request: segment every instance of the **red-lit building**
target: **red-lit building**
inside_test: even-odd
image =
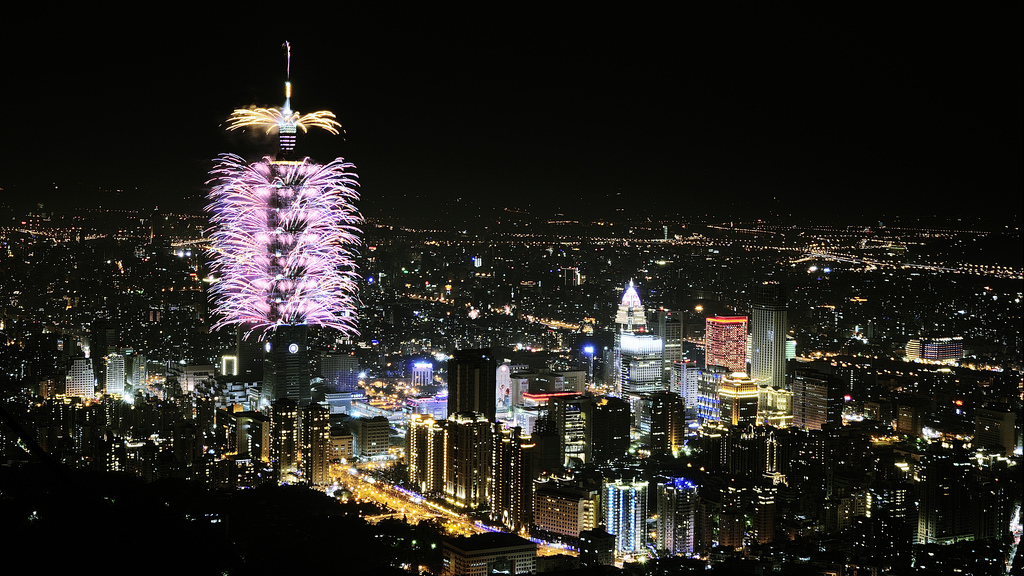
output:
[[[716,316],[706,318],[706,330],[705,334],[706,350],[706,366],[722,366],[733,372],[746,372],[747,325],[749,319],[745,316],[734,316],[726,317]]]

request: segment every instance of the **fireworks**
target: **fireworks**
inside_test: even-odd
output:
[[[302,115],[287,109],[267,108],[256,108],[252,109],[236,109],[229,118],[228,131],[248,127],[264,128],[268,134],[276,128],[289,127],[297,127],[306,132],[312,127],[324,129],[335,135],[339,134],[340,123],[335,120],[335,115],[329,111],[319,111]]]
[[[335,328],[347,334],[355,334],[356,276],[353,249],[360,242],[358,224],[363,220],[352,203],[358,199],[356,174],[351,171],[354,166],[339,158],[323,166],[307,159],[291,160],[296,128],[318,127],[338,135],[340,126],[332,112],[324,111],[303,115],[290,110],[291,84],[286,82],[283,108],[238,109],[230,116],[228,130],[251,126],[265,127],[268,132],[277,127],[281,134],[281,155],[276,161],[268,157],[252,164],[233,154],[220,155],[212,172],[209,212],[214,229],[211,238],[212,271],[219,279],[212,288],[218,320],[212,329],[237,324],[247,338],[253,332],[263,334],[281,325],[317,325]],[[290,74],[290,44],[285,44]]]
[[[333,327],[347,333],[355,333],[355,273],[352,250],[359,242],[357,224],[363,220],[351,203],[358,198],[356,175],[349,170],[354,166],[339,159],[324,166],[308,161],[274,161],[268,158],[250,164],[239,156],[227,154],[220,157],[213,171],[210,211],[215,229],[212,238],[213,271],[220,279],[212,288],[217,304],[215,312],[221,317],[213,329],[233,324],[246,327],[249,332],[266,332],[281,324],[310,324]]]

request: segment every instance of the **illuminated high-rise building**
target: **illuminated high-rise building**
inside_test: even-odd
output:
[[[685,405],[683,399],[677,394],[667,391],[654,392],[650,397],[650,411],[651,415],[650,432],[650,451],[652,455],[677,455],[682,448],[685,441],[686,424],[685,419]]]
[[[616,311],[613,356],[616,393],[622,397],[635,396],[659,390],[664,379],[662,364],[663,360],[663,340],[652,333],[648,333],[646,313],[634,285],[631,281],[624,291],[620,304]]]
[[[216,280],[211,289],[216,303],[214,329],[233,325],[245,338],[254,335],[272,345],[266,352],[264,403],[287,397],[303,405],[308,404],[310,369],[306,347],[307,327],[311,325],[335,329],[348,334],[356,333],[355,310],[356,277],[353,248],[360,242],[357,226],[362,220],[353,203],[358,197],[352,165],[339,158],[324,166],[294,155],[295,133],[317,127],[338,135],[340,126],[332,113],[324,111],[302,115],[290,109],[291,83],[286,81],[285,104],[280,108],[236,109],[229,120],[228,130],[253,129],[263,133],[277,130],[281,139],[278,159],[267,157],[253,163],[230,153],[219,158],[212,173],[214,185],[210,193],[212,273]],[[243,374],[249,370],[248,362],[242,361]]]
[[[444,465],[445,459],[444,444],[445,434],[443,423],[426,414],[414,414],[410,417],[406,439],[406,456],[409,483],[420,493],[426,495],[437,495],[443,493],[444,483]]]
[[[275,400],[272,406],[270,428],[271,440],[270,455],[271,461],[279,482],[287,482],[289,476],[293,474],[298,470],[300,445],[299,432],[299,415],[297,406],[295,402],[285,398]]]
[[[616,332],[640,333],[645,332],[647,328],[647,322],[646,313],[632,280],[625,289],[621,300],[616,312],[615,321],[617,328]]]
[[[79,357],[72,359],[67,374],[65,391],[67,396],[75,396],[88,398],[92,398],[95,394],[96,380],[93,369],[93,358],[88,358]]]
[[[464,510],[474,510],[488,506],[492,440],[490,422],[481,414],[472,411],[451,415],[445,423],[445,472],[444,497],[451,505]]]
[[[506,528],[514,532],[532,523],[533,501],[533,490],[532,481],[534,477],[532,453],[535,445],[529,435],[524,435],[520,427],[506,427],[501,423],[492,423],[492,434],[491,485],[489,490],[490,510],[491,519],[502,524]]]
[[[672,368],[675,362],[682,361],[683,357],[682,350],[682,343],[683,329],[682,314],[678,311],[659,309],[656,313],[656,335],[663,341],[663,360],[662,365],[664,382],[669,382]]]
[[[723,378],[719,387],[719,398],[722,423],[742,426],[757,423],[759,391],[756,381],[751,378],[746,374],[741,372],[735,372]]]
[[[793,377],[792,394],[792,424],[799,428],[807,430],[821,430],[828,425],[837,425],[841,423],[841,414],[843,406],[843,382],[836,377],[822,373],[809,370],[797,370]]]
[[[353,392],[359,389],[359,377],[360,369],[358,359],[353,352],[322,352],[320,356],[320,375],[323,379],[325,390],[329,393]]]
[[[534,527],[544,535],[574,542],[579,538],[581,532],[595,529],[598,525],[600,506],[600,491],[587,489],[556,478],[542,478],[534,482]]]
[[[648,482],[631,479],[617,479],[605,481],[602,502],[604,523],[608,532],[615,535],[616,552],[620,554],[629,554],[641,552],[646,549],[646,528],[648,516],[647,500]]]
[[[303,407],[309,404],[312,396],[308,347],[308,327],[304,325],[282,325],[275,330],[265,344],[263,389],[268,404],[277,399],[286,398]]]
[[[592,462],[593,427],[594,423],[594,402],[592,397],[583,395],[573,396],[562,396],[554,395],[548,401],[548,416],[555,426],[555,431],[558,436],[561,456],[564,463],[574,462],[581,464]]]
[[[652,335],[644,334],[621,333],[617,335],[617,363],[619,368],[616,391],[621,397],[634,396],[654,392],[662,389],[662,340]]]
[[[787,389],[786,377],[786,338],[789,327],[788,322],[787,300],[783,286],[777,282],[766,282],[756,287],[752,304],[751,329],[750,376],[762,385]]]
[[[698,492],[697,485],[685,478],[674,478],[657,484],[657,548],[671,555],[680,555],[689,556],[694,554],[695,526],[697,520]]]
[[[126,352],[126,365],[127,387],[132,393],[146,387],[148,380],[148,368],[147,359],[145,355],[139,352]]]
[[[305,480],[309,485],[322,486],[330,483],[329,467],[331,455],[331,440],[329,414],[327,407],[317,403],[313,403],[302,409],[302,466]]]
[[[705,345],[706,350],[705,361],[706,367],[721,366],[732,372],[746,372],[747,324],[747,316],[738,316],[724,317],[716,316],[706,318]]]
[[[105,392],[106,394],[123,396],[125,391],[126,374],[125,363],[125,356],[117,353],[111,353],[104,357],[106,367],[105,381]]]
[[[433,365],[431,362],[422,361],[413,363],[411,373],[411,385],[417,387],[430,386],[433,382]]]

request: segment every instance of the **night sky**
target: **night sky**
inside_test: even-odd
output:
[[[222,130],[234,107],[282,105],[285,69],[283,40],[292,44],[293,108],[300,112],[331,109],[345,127],[344,137],[300,134],[298,151],[324,162],[341,155],[359,167],[364,212],[430,215],[435,206],[506,207],[579,218],[608,213],[622,205],[630,215],[796,213],[825,220],[838,213],[942,214],[1022,213],[1022,7],[1017,4],[906,7],[820,4],[800,6],[684,8],[666,12],[621,10],[572,12],[493,5],[485,11],[326,10],[321,12],[285,8],[277,26],[273,12],[249,23],[202,13],[132,19],[133,26],[89,11],[55,18],[40,13],[3,37],[5,122],[0,180],[6,202],[201,209],[212,157],[224,151],[254,158],[273,149],[273,142]]]

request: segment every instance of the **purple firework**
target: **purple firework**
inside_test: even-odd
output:
[[[250,164],[237,155],[226,154],[219,157],[212,172],[211,203],[208,207],[214,227],[210,252],[217,281],[212,288],[216,303],[215,314],[220,317],[212,329],[234,324],[246,329],[246,338],[254,332],[264,333],[283,324],[307,324],[331,327],[355,335],[356,274],[352,251],[359,243],[359,224],[363,220],[352,203],[358,199],[356,174],[349,170],[354,166],[340,158],[326,165],[315,164],[307,158],[301,161],[262,160]]]

